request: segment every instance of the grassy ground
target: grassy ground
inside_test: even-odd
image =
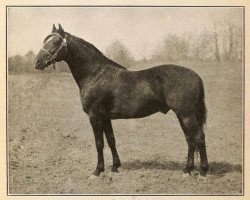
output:
[[[82,110],[79,97],[79,92],[71,74],[58,74],[12,75],[8,76],[8,126],[9,178],[9,193],[14,194],[58,194],[63,193],[80,194],[101,193],[146,194],[242,194],[242,69],[240,63],[179,63],[196,71],[202,78],[204,82],[208,112],[208,120],[205,129],[208,157],[210,164],[210,169],[205,179],[199,178],[197,169],[188,177],[183,177],[181,172],[186,162],[187,146],[183,133],[175,116],[171,111],[166,115],[159,113],[140,119],[118,120],[113,121],[113,125],[117,142],[117,147],[122,163],[119,174],[110,174],[110,166],[112,162],[111,154],[106,142],[104,151],[105,155],[106,170],[98,179],[90,180],[89,177],[95,168],[97,159],[94,138],[87,116]],[[130,70],[138,70],[162,63],[150,62],[146,63],[139,63]]]

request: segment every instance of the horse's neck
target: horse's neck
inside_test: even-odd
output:
[[[85,81],[91,76],[98,72],[103,65],[106,61],[106,59],[108,63],[108,59],[95,49],[91,49],[86,45],[79,44],[79,43],[73,36],[69,35],[67,35],[67,57],[65,60],[68,65],[79,88],[81,88],[82,85],[84,81]]]

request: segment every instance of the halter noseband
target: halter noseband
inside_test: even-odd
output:
[[[56,62],[55,60],[57,57],[62,48],[65,47],[66,53],[67,51],[67,46],[66,39],[61,36],[61,35],[57,33],[53,33],[49,35],[45,40],[47,40],[50,36],[57,35],[62,39],[62,40],[61,44],[57,50],[54,54],[52,54],[48,51],[46,49],[42,48],[43,51],[51,56],[51,58],[47,61],[46,62],[47,66],[50,66],[48,65],[53,64],[53,68],[55,69],[55,62]],[[45,44],[45,41],[44,42]]]

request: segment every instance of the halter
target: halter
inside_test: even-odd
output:
[[[47,37],[45,40],[46,40],[50,37],[54,35],[58,35],[62,40],[62,41],[59,47],[55,53],[53,54],[50,53],[50,52],[43,48],[42,49],[45,53],[49,54],[51,58],[47,61],[46,62],[47,66],[50,66],[48,65],[53,64],[53,68],[55,69],[55,65],[56,61],[55,60],[57,57],[62,48],[65,47],[67,53],[67,46],[66,39],[61,36],[61,35],[57,33],[53,33],[48,36]],[[45,44],[45,41],[44,42]]]

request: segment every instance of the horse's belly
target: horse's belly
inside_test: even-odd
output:
[[[128,83],[123,85],[123,87],[118,87],[114,95],[114,106],[111,110],[111,116],[113,119],[118,118],[138,118],[147,116],[156,112],[161,111],[162,104],[163,104],[160,98],[155,92],[153,88],[154,88],[149,82],[142,80],[139,81],[132,84]]]
[[[130,98],[132,99],[123,100],[116,102],[115,106],[112,108],[110,113],[112,119],[117,119],[138,118],[145,117],[161,110],[161,106],[158,100],[153,98],[136,99]]]

